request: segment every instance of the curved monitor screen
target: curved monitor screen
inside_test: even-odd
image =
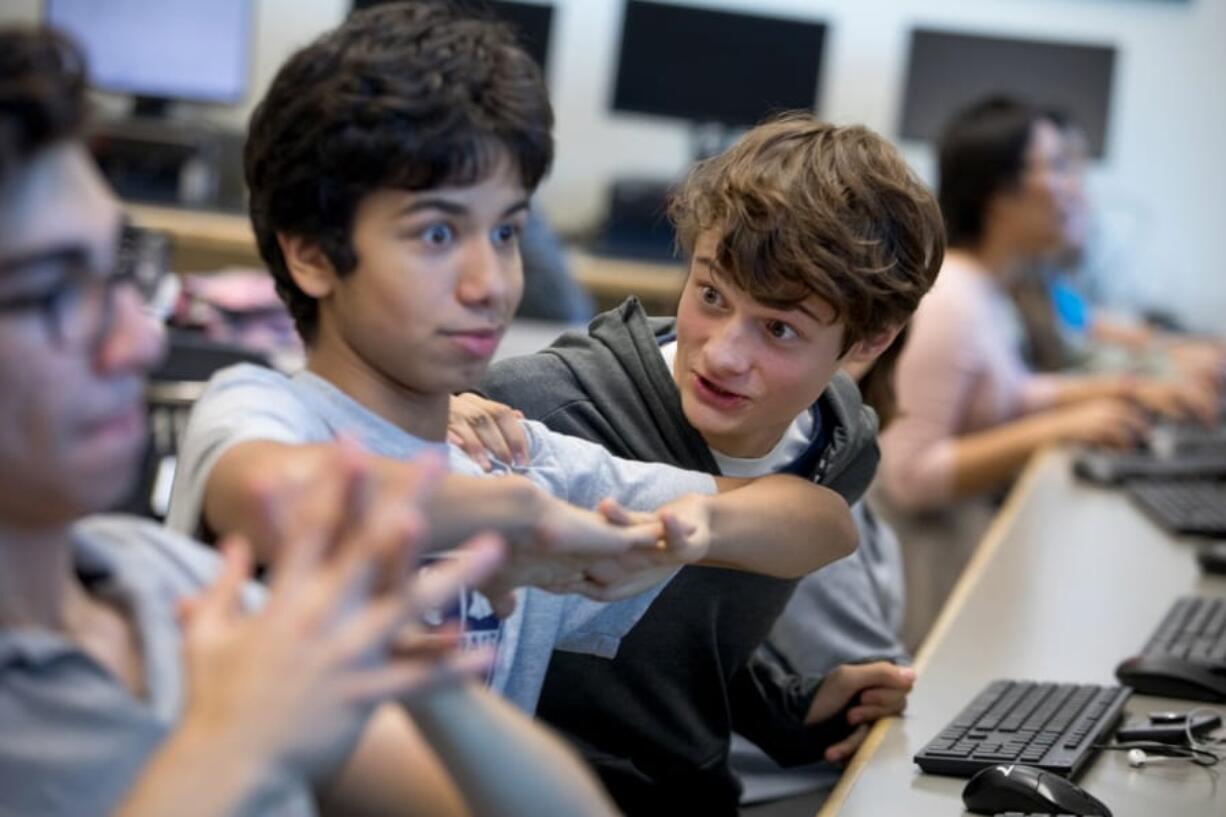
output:
[[[142,96],[220,103],[237,103],[247,91],[251,20],[251,0],[82,0],[45,0],[46,22],[75,38],[84,49],[92,84],[99,89]]]

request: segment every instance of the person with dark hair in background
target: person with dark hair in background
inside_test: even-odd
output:
[[[1024,330],[1023,355],[1028,365],[1036,371],[1059,371],[1067,369],[1128,370],[1146,372],[1165,371],[1218,384],[1226,377],[1226,345],[1219,340],[1161,327],[1149,319],[1121,314],[1102,307],[1088,296],[1087,265],[1094,263],[1089,246],[1092,236],[1092,204],[1085,182],[1088,153],[1085,135],[1079,124],[1056,110],[1046,113],[1060,129],[1068,153],[1070,170],[1075,180],[1063,247],[1007,281],[1011,296],[1018,307]],[[1112,270],[1104,269],[1097,272],[1110,274]]]
[[[481,385],[481,392],[557,429],[599,442],[616,454],[731,476],[794,473],[839,491],[852,503],[861,497],[874,475],[876,422],[841,367],[872,359],[892,341],[931,284],[942,259],[943,233],[936,201],[886,141],[863,127],[837,127],[798,113],[762,123],[723,153],[695,167],[673,203],[672,215],[691,265],[676,319],[648,318],[634,298],[538,354],[498,362]],[[904,657],[896,632],[902,580],[897,550],[873,545],[804,579],[796,603],[806,608],[802,627],[824,647],[823,657],[775,635],[755,654],[796,588],[797,583],[708,568],[682,569],[607,664],[556,652],[543,693],[540,715],[575,741],[628,814],[651,814],[670,809],[734,815],[740,787],[729,765],[730,739],[735,728],[781,763],[843,762],[855,751],[872,720],[901,711],[913,675],[890,662]],[[475,449],[489,442],[506,457],[518,424],[510,409],[468,394],[453,401],[453,431]]]
[[[882,482],[891,501],[904,510],[939,508],[964,497],[982,496],[999,490],[1016,475],[1032,453],[1050,442],[1077,442],[1122,447],[1134,445],[1147,431],[1146,411],[1210,422],[1216,417],[1218,399],[1214,388],[1200,381],[1121,375],[1040,374],[1029,371],[1020,355],[1021,327],[1006,289],[1014,277],[1069,245],[1069,232],[1078,226],[1082,204],[1079,173],[1059,125],[1047,114],[1014,101],[994,97],[958,113],[944,130],[939,149],[939,198],[951,245],[938,283],[917,312],[898,366],[899,419],[883,437]]]
[[[609,815],[608,801],[574,754],[528,718],[461,676],[488,663],[489,655],[454,658],[447,639],[404,628],[498,567],[502,548],[488,538],[475,541],[423,578],[407,573],[423,537],[422,513],[433,469],[417,464],[395,493],[372,496],[375,460],[345,445],[329,447],[319,478],[289,486],[266,485],[259,501],[267,535],[281,545],[267,591],[248,582],[252,560],[246,542],[231,537],[219,553],[142,519],[98,515],[123,496],[136,476],[144,440],[143,379],[160,355],[162,338],[143,301],[157,283],[139,278],[124,251],[122,214],[78,137],[84,115],[85,70],[75,45],[48,30],[0,29],[0,725],[0,813],[18,815],[295,815]]]

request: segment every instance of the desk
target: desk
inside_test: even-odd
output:
[[[173,237],[171,266],[177,271],[190,272],[213,270],[228,266],[262,266],[249,220],[245,215],[146,205],[128,204],[127,210],[136,225],[166,232]],[[657,263],[599,257],[575,250],[570,255],[573,272],[579,283],[589,290],[602,308],[611,308],[631,294],[640,296],[651,314],[672,314],[684,280],[684,267],[679,263]]]
[[[228,266],[262,267],[263,263],[259,256],[250,222],[246,215],[146,205],[126,204],[126,209],[135,226],[166,232],[172,236],[171,268],[178,272],[212,271]]]
[[[1078,483],[1071,475],[1069,452],[1049,450],[1034,459],[976,551],[917,658],[918,679],[905,717],[879,722],[819,814],[823,815],[946,817],[962,813],[962,779],[921,774],[910,759],[990,681],[999,678],[1115,684],[1113,670],[1119,660],[1138,651],[1176,597],[1188,594],[1226,594],[1226,578],[1203,576],[1194,560],[1194,546],[1166,535],[1132,507],[1123,494]],[[1133,770],[1123,752],[1096,755],[1078,782],[1121,817],[1226,815],[1225,764],[1208,770],[1183,763],[1169,763]],[[1191,708],[1193,703],[1134,695],[1127,706],[1128,713]]]

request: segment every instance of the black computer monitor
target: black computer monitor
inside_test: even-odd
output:
[[[251,0],[81,0],[45,0],[45,18],[49,24],[69,34],[81,44],[87,60],[90,79],[95,88],[136,96],[139,113],[156,113],[169,100],[232,104],[240,102],[247,93],[251,44]]]
[[[522,46],[547,74],[549,52],[555,8],[551,4],[528,2],[514,2],[510,0],[460,0],[459,5],[477,14],[506,22],[515,30]],[[357,10],[397,0],[353,0],[352,9]]]
[[[826,25],[821,22],[706,9],[641,0],[630,0],[626,3],[612,107],[617,110],[734,127],[752,126],[774,111],[792,109],[816,109]]]
[[[937,139],[946,122],[962,108],[990,95],[1004,95],[1067,115],[1085,131],[1092,155],[1102,157],[1105,148],[1116,51],[1110,46],[1029,40],[921,29],[912,31],[907,82],[901,117],[900,133],[903,138],[927,141]]]

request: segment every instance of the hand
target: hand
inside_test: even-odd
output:
[[[1197,419],[1207,425],[1216,424],[1218,417],[1220,398],[1216,388],[1203,382],[1190,380],[1172,381],[1153,378],[1144,378],[1131,383],[1127,388],[1127,395],[1140,406],[1150,411],[1175,420]]]
[[[236,536],[224,541],[222,567],[216,579],[200,596],[182,604],[184,647],[189,697],[182,728],[227,751],[242,752],[261,767],[286,766],[301,771],[318,747],[334,746],[339,738],[355,739],[371,706],[389,697],[418,693],[441,680],[473,672],[488,663],[489,656],[456,656],[449,642],[420,637],[413,626],[420,613],[455,595],[461,585],[483,580],[502,559],[501,545],[489,538],[472,542],[444,567],[418,579],[408,575],[424,526],[413,504],[429,487],[423,482],[396,502],[373,502],[370,460],[340,444],[329,455],[334,466],[331,490],[317,490],[332,501],[316,509],[314,530],[281,519],[273,524],[298,529],[299,539],[281,544],[266,602],[260,611],[250,615],[242,609],[241,593],[250,576],[252,557],[246,542]],[[288,494],[263,496],[270,518],[298,505],[297,485]]]
[[[529,454],[527,437],[522,427],[523,414],[503,404],[485,399],[473,393],[463,393],[451,396],[448,426],[448,440],[462,449],[487,471],[492,470],[491,455],[503,462],[522,466],[527,464]]]
[[[1179,339],[1170,341],[1166,348],[1166,356],[1172,367],[1181,375],[1204,383],[1220,390],[1226,380],[1226,346],[1216,341],[1201,339]]]
[[[857,701],[846,713],[848,723],[857,727],[850,736],[826,749],[824,756],[827,761],[833,763],[843,763],[854,754],[867,735],[869,724],[883,718],[901,714],[905,710],[907,695],[912,688],[916,677],[914,670],[908,667],[900,667],[888,662],[881,661],[865,664],[843,664],[831,671],[824,680],[813,699],[806,720],[808,724],[818,723],[838,714],[852,701]]]
[[[597,509],[611,523],[623,526],[647,525],[656,520],[662,527],[663,537],[655,548],[635,548],[623,554],[606,558],[588,566],[577,580],[560,588],[560,592],[576,593],[601,601],[613,601],[635,596],[670,578],[680,566],[697,563],[707,556],[710,542],[709,508],[703,496],[695,496],[678,499],[654,513],[630,511],[611,499],[604,500]]]
[[[619,569],[631,571],[659,565],[660,561],[651,561],[653,554],[668,550],[660,544],[666,537],[665,525],[655,514],[644,514],[614,523],[600,513],[579,508],[556,498],[546,497],[544,509],[534,529],[534,538],[529,542],[513,542],[505,567],[483,589],[498,615],[505,616],[508,612],[502,599],[509,598],[511,589],[521,586],[532,586],[556,593],[578,592],[600,600],[608,600],[599,592],[599,585],[590,583],[591,570],[601,577]]]
[[[1148,433],[1148,423],[1142,411],[1129,402],[1113,398],[1097,398],[1048,412],[1054,436],[1057,441],[1082,443],[1122,450],[1132,449]]]

